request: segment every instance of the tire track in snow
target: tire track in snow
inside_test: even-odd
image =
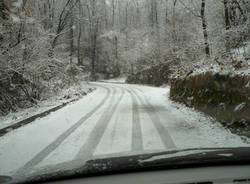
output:
[[[100,142],[109,123],[117,107],[121,101],[123,97],[125,92],[123,88],[121,93],[122,93],[117,101],[114,105],[112,105],[114,102],[114,93],[110,100],[108,108],[105,110],[96,124],[95,128],[93,129],[85,143],[77,154],[74,160],[78,160],[84,162],[92,157],[97,147]]]
[[[139,106],[137,101],[134,95],[130,90],[126,89],[126,91],[130,94],[132,101],[132,151],[142,151],[143,149],[142,129],[141,127],[139,113]]]
[[[134,94],[128,89],[124,87],[120,87],[124,89],[130,94],[132,102],[132,151],[142,151],[144,150],[143,145],[142,130],[139,113],[139,104]]]
[[[16,171],[13,178],[21,176],[26,173],[26,174],[30,172],[34,166],[35,166],[43,160],[52,152],[70,135],[79,127],[88,119],[99,109],[104,105],[110,95],[111,91],[110,89],[99,85],[94,85],[97,86],[104,88],[107,92],[105,96],[101,102],[92,110],[88,113],[75,124],[70,128],[63,133],[55,140],[40,152],[23,166]]]
[[[172,149],[176,148],[176,144],[175,146],[174,142],[169,134],[168,130],[164,127],[157,113],[157,111],[154,107],[148,100],[145,96],[144,94],[143,97],[145,101],[145,103],[142,99],[139,95],[138,95],[139,94],[132,89],[131,90],[136,96],[142,104],[150,108],[149,109],[147,112],[157,131],[160,136],[161,139],[166,149]]]
[[[115,122],[113,130],[111,133],[112,140],[111,144],[111,148],[113,148],[114,144],[115,146],[114,142],[116,134],[116,130],[118,126],[118,115],[115,119]]]

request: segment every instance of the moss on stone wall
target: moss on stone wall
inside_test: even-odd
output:
[[[221,73],[213,74],[209,72],[206,73],[188,77],[183,79],[184,78],[176,78],[171,80],[171,85],[170,96],[172,100],[183,103],[190,107],[193,107],[214,117],[224,125],[235,130],[239,130],[240,129],[250,136],[250,76],[242,76],[238,75],[232,76],[229,74],[219,74]]]

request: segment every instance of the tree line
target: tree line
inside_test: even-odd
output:
[[[95,80],[99,77],[109,78],[118,76],[122,73],[133,73],[146,67],[166,62],[171,62],[181,65],[192,65],[205,58],[207,62],[218,61],[222,58],[230,57],[230,50],[244,45],[248,39],[248,17],[249,3],[245,0],[133,0],[9,0],[0,0],[0,110],[2,114],[15,110],[20,107],[29,106],[44,98],[49,94],[53,94],[65,87],[69,86],[85,77]]]

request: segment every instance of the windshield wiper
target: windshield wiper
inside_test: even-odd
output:
[[[31,176],[27,176],[26,180],[16,178],[12,183],[32,183],[39,182],[52,181],[66,179],[78,178],[102,175],[106,175],[124,173],[149,171],[160,170],[175,169],[192,168],[212,166],[242,165],[250,165],[250,148],[244,147],[239,148],[210,148],[190,149],[169,151],[157,153],[149,154],[144,154],[131,156],[119,157],[100,159],[91,160],[86,162],[84,166],[76,169],[61,171],[51,172],[47,174],[34,174]]]

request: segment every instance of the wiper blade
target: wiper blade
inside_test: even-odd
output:
[[[106,159],[101,159],[89,161],[87,163],[88,169],[92,172],[91,174],[100,173],[104,174],[109,173],[130,172],[151,170],[170,169],[186,168],[199,167],[214,166],[237,165],[250,165],[250,148],[242,148],[225,148],[217,149],[219,148],[197,149],[190,149],[175,151],[171,151],[159,153],[140,155],[127,157]]]
[[[204,148],[196,149],[176,150],[157,153],[136,155],[132,156],[118,157],[99,159],[91,160],[86,162],[85,165],[79,168],[70,170],[63,171],[63,170],[41,175],[41,174],[26,177],[29,179],[23,180],[22,181],[18,179],[11,183],[30,183],[52,181],[66,179],[87,177],[101,175],[106,175],[123,173],[138,172],[160,170],[174,169],[200,167],[215,166],[238,165],[250,165],[250,147],[242,147],[240,148]]]

